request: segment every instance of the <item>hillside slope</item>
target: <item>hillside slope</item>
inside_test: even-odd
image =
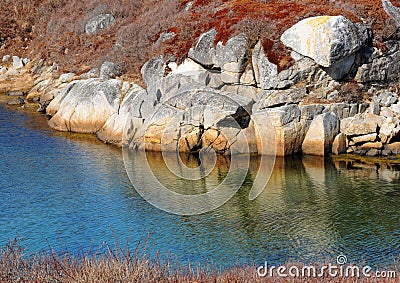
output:
[[[125,67],[127,77],[140,82],[140,68],[145,61],[160,54],[164,54],[170,61],[181,61],[200,34],[214,27],[218,30],[217,40],[225,41],[228,37],[243,32],[255,43],[258,38],[262,38],[264,47],[270,60],[283,69],[290,65],[291,60],[288,52],[279,40],[280,35],[293,24],[304,18],[317,15],[344,15],[354,22],[363,22],[371,26],[374,33],[376,46],[384,48],[381,42],[392,35],[395,30],[393,23],[384,11],[380,0],[339,0],[335,1],[325,0],[303,0],[299,1],[283,0],[260,1],[240,0],[197,0],[193,1],[183,0],[160,1],[150,0],[140,1],[120,0],[111,2],[107,1],[47,0],[43,1],[36,0],[22,1],[0,0],[0,55],[10,54],[35,58],[39,57],[49,62],[56,62],[60,67],[59,72],[71,71],[80,74],[100,65],[105,60],[117,62]],[[85,26],[90,19],[103,13],[111,13],[115,18],[115,22],[108,28],[91,35],[85,34]],[[400,5],[400,1],[391,1],[396,5]]]

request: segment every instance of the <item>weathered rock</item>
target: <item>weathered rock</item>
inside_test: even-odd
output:
[[[255,80],[253,68],[252,68],[251,64],[248,64],[243,74],[241,75],[240,79],[240,83],[241,85],[250,86],[255,86],[257,85]]]
[[[230,72],[235,73],[243,73],[247,64],[249,50],[248,49],[248,40],[246,35],[240,34],[229,39],[224,46],[220,41],[216,47],[216,65],[220,67],[222,71]]]
[[[145,83],[147,87],[147,92],[156,95],[159,100],[161,96],[161,94],[159,91],[160,87],[160,82],[163,77],[165,72],[166,66],[162,57],[163,56],[158,57],[150,60],[145,63],[141,69],[142,76]]]
[[[400,119],[396,117],[389,117],[385,119],[384,120],[382,124],[381,124],[379,133],[379,137],[383,143],[390,143],[394,137],[397,137],[400,133]]]
[[[347,138],[345,134],[341,133],[339,133],[335,138],[332,144],[332,153],[336,155],[338,155],[346,152],[347,150]]]
[[[8,96],[24,96],[24,93],[22,91],[18,90],[14,90],[10,91],[7,91],[6,94]]]
[[[2,62],[5,63],[6,63],[10,60],[11,56],[12,55],[4,55],[2,58]]]
[[[100,76],[100,72],[99,68],[92,68],[92,69],[85,73],[81,75],[80,74],[80,79],[84,79],[97,78]]]
[[[382,4],[384,9],[389,16],[395,21],[398,27],[400,27],[400,8],[393,5],[390,1],[386,0],[382,0]]]
[[[25,100],[22,98],[19,97],[15,98],[7,102],[8,105],[23,105],[25,104]]]
[[[356,57],[355,53],[353,53],[333,63],[330,67],[326,69],[326,71],[331,78],[335,80],[341,80],[346,77],[346,75],[350,73],[352,69],[355,62]]]
[[[161,33],[155,44],[158,44],[163,43],[172,39],[176,36],[176,33],[172,31],[173,32],[165,32]]]
[[[383,144],[380,142],[368,142],[358,147],[358,148],[362,150],[378,149],[382,149],[383,148]]]
[[[390,108],[386,107],[382,107],[380,112],[380,116],[387,118],[391,117],[395,117],[396,115]]]
[[[255,101],[257,101],[259,97],[260,93],[260,89],[257,88],[252,86],[242,85],[224,85],[220,90],[224,92],[232,93],[249,98]]]
[[[277,65],[270,62],[264,52],[261,42],[259,41],[256,45],[253,50],[252,57],[252,63],[256,82],[259,87],[263,89],[270,89],[276,86],[277,82],[278,69]]]
[[[357,114],[356,116],[348,118],[343,119],[341,122],[341,132],[351,137],[352,136],[366,135],[368,134],[377,133],[378,129],[382,126],[384,119],[383,117],[372,114]]]
[[[379,115],[381,110],[381,108],[380,104],[374,101],[371,101],[369,107],[368,111],[367,112],[375,115]]]
[[[119,106],[121,82],[117,80],[102,81],[98,79],[88,79],[90,80],[77,81],[68,86],[65,92],[51,102],[47,109],[47,113],[51,113],[58,108],[54,116],[50,119],[49,124],[54,129],[62,131],[68,131],[86,133],[96,133],[106,122],[111,115],[117,112]]]
[[[95,34],[101,30],[105,29],[112,25],[115,21],[115,17],[111,14],[101,14],[97,16],[92,18],[88,22],[85,26],[85,32],[89,35]]]
[[[264,145],[259,151],[266,155],[271,155],[284,156],[294,154],[301,151],[301,147],[309,126],[311,122],[308,120],[300,119],[301,113],[299,107],[296,105],[288,105],[283,107],[273,108],[269,108],[257,111],[252,114],[252,118],[258,127],[267,127],[264,131],[269,132],[273,131],[275,134],[275,143]],[[256,130],[257,142],[259,145],[262,138],[259,136],[259,132]]]
[[[387,52],[383,53],[375,48],[374,52],[368,62],[359,67],[356,75],[355,80],[360,83],[381,83],[385,84],[398,82],[400,75],[400,49],[399,42],[395,41],[390,41],[385,43],[387,48]]]
[[[247,37],[243,34],[230,38],[227,42],[225,46],[220,42],[216,45],[216,66],[220,66],[221,70],[221,79],[224,83],[229,84],[236,84],[240,83],[240,80],[248,62],[248,42]]]
[[[326,113],[317,116],[312,122],[306,135],[304,141],[302,145],[302,150],[304,154],[315,155],[320,156],[324,156],[330,152],[332,148],[332,144],[335,138],[338,134],[340,129],[339,127],[340,123],[339,118],[335,115],[330,113]]]
[[[295,62],[291,67],[282,71],[278,74],[276,80],[275,78],[269,82],[270,87],[278,89],[286,89],[293,86],[298,83],[304,81],[316,83],[330,79],[325,71],[321,70],[315,62],[309,58],[305,57],[300,60]],[[272,72],[272,77],[274,77],[273,74],[275,72]],[[268,75],[268,73],[265,74]]]
[[[365,29],[354,24],[342,16],[320,16],[304,19],[286,31],[281,37],[281,41],[287,46],[291,48],[298,53],[311,58],[318,64],[325,67],[330,67],[336,62],[354,53],[363,47],[370,39],[370,34]]]
[[[255,113],[261,110],[267,110],[267,111],[269,118],[275,126],[283,126],[293,121],[299,122],[298,121],[300,120],[301,112],[298,105],[293,104],[285,106],[273,108],[266,109],[264,108],[259,108],[259,104],[255,104],[253,108],[253,113]]]
[[[390,108],[390,110],[398,115],[400,114],[400,103],[395,103],[397,104],[393,104]]]
[[[351,140],[354,143],[350,143],[350,145],[352,145],[360,143],[370,142],[374,142],[376,141],[378,136],[377,133],[374,133],[366,135],[352,137]]]
[[[14,69],[19,69],[24,67],[25,65],[23,59],[19,58],[21,57],[16,56],[12,56],[12,65]]]
[[[149,150],[164,151],[197,151],[205,147],[210,147],[220,153],[225,153],[229,152],[240,153],[243,149],[243,145],[239,142],[238,137],[241,131],[249,126],[251,109],[253,104],[252,100],[243,97],[239,97],[233,94],[228,96],[216,90],[199,90],[187,91],[175,96],[157,106],[153,114],[139,130],[136,134],[130,145],[132,148],[145,148]]]
[[[74,81],[68,84],[63,88],[54,92],[46,92],[47,94],[51,94],[51,96],[47,99],[43,99],[43,101],[48,101],[49,98],[52,101],[47,105],[46,110],[46,114],[50,116],[54,116],[57,112],[59,109],[61,104],[64,99],[74,87],[77,82],[78,81]]]
[[[341,119],[352,117],[360,113],[362,113],[366,110],[360,109],[358,104],[338,103],[334,103],[332,104],[331,104],[325,108],[324,112],[330,112],[334,114],[340,118]]]
[[[68,83],[72,81],[76,76],[75,73],[64,73],[66,74],[61,74],[59,78],[59,80],[63,83]]]
[[[390,154],[396,155],[400,155],[400,142],[396,142],[394,143],[388,144],[386,148],[392,153]]]
[[[197,43],[194,47],[189,50],[188,57],[195,61],[204,66],[211,67],[213,66],[216,60],[215,59],[216,55],[216,51],[214,47],[214,43],[216,35],[216,31],[215,28],[214,28],[209,31],[201,35]]]
[[[309,104],[311,105],[306,105],[300,106],[301,116],[302,119],[311,120],[313,120],[315,116],[316,116],[323,113],[325,109],[325,105],[317,104]]]
[[[114,79],[118,76],[122,75],[123,73],[123,69],[117,64],[112,62],[106,61],[101,65],[100,72],[100,79],[105,80]]]
[[[117,113],[112,114],[103,127],[96,134],[99,139],[107,143],[114,144],[120,146],[127,144],[132,139],[136,132],[143,124],[145,120],[153,113],[155,105],[157,104],[157,99],[154,95],[150,95],[143,89],[135,85],[131,89],[125,96]]]
[[[378,96],[374,96],[373,99],[373,100],[381,106],[384,107],[389,107],[398,102],[398,95],[395,93],[386,91],[382,91]]]
[[[296,89],[278,90],[264,90],[258,103],[260,109],[268,108],[272,107],[281,106],[286,104],[299,103],[303,101],[307,96],[306,88],[294,88]]]
[[[380,155],[381,154],[381,150],[377,149],[373,149],[375,148],[368,150],[368,153],[367,151],[366,156],[372,157],[376,157]]]

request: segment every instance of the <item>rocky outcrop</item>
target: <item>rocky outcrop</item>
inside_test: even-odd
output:
[[[157,106],[152,116],[146,120],[144,124],[135,135],[130,145],[133,148],[146,148],[147,150],[192,152],[205,148],[213,149],[219,153],[224,154],[229,152],[240,153],[249,152],[246,139],[240,138],[241,132],[249,127],[251,109],[253,104],[252,100],[241,97],[230,95],[214,90],[192,90],[173,97]]]
[[[226,42],[226,46],[219,42],[216,47],[216,63],[215,65],[221,67],[221,79],[224,83],[229,84],[236,84],[240,83],[240,79],[245,69],[248,62],[248,41],[247,37],[243,34],[233,37]]]
[[[387,51],[383,52],[375,48],[372,51],[372,53],[366,63],[359,68],[355,77],[355,80],[360,83],[366,84],[375,83],[385,84],[393,82],[398,82],[400,75],[400,43],[396,41],[390,41],[386,43]]]
[[[263,89],[266,90],[273,88],[277,84],[278,66],[270,62],[265,54],[263,49],[260,40],[255,46],[252,53],[252,62],[254,73],[255,80],[258,86]]]
[[[98,79],[91,79],[73,82],[67,87],[63,93],[59,95],[52,101],[48,107],[48,115],[56,114],[49,120],[49,126],[57,130],[64,131],[68,131],[84,133],[96,133],[106,122],[111,115],[117,112],[119,106],[121,82],[117,80],[102,81]]]
[[[216,35],[216,31],[215,28],[214,28],[209,31],[201,35],[197,43],[194,47],[189,50],[188,57],[195,61],[204,66],[212,67],[214,65],[215,61],[216,52],[214,47],[214,43]]]
[[[301,152],[301,147],[310,124],[310,120],[304,119],[301,116],[301,111],[297,105],[290,105],[273,108],[269,108],[259,109],[259,105],[255,105],[253,109],[254,112],[252,118],[259,127],[267,128],[272,127],[275,134],[275,145],[271,144],[267,145],[267,147],[262,149],[263,153],[267,155],[274,154],[278,156],[285,156]],[[260,144],[261,137],[257,136],[257,143]]]
[[[98,138],[104,142],[121,146],[128,143],[132,139],[136,132],[143,124],[146,119],[153,113],[155,105],[157,104],[157,97],[148,94],[147,91],[136,85],[135,84],[126,95],[122,102],[118,112],[111,115],[103,127],[96,134]]]
[[[85,30],[86,34],[91,35],[96,33],[103,29],[105,29],[112,25],[115,21],[115,17],[111,14],[101,14],[97,16],[90,19],[85,26]]]
[[[372,47],[370,30],[363,25],[352,23],[343,16],[321,16],[303,20],[285,32],[280,39],[292,49],[293,64],[285,70],[279,70],[277,65],[272,63],[259,41],[251,48],[249,39],[241,33],[224,42],[214,43],[217,36],[216,28],[204,33],[190,50],[187,59],[179,65],[160,56],[145,63],[141,70],[146,89],[132,83],[116,80],[124,72],[118,65],[111,62],[104,62],[101,67],[80,75],[69,73],[56,76],[57,65],[48,66],[15,59],[14,66],[10,56],[0,65],[0,83],[15,77],[23,78],[30,76],[33,81],[31,88],[22,91],[21,101],[38,102],[40,106],[39,111],[46,112],[51,118],[48,125],[58,130],[93,133],[103,142],[134,148],[153,150],[192,152],[213,150],[221,154],[236,153],[253,153],[283,156],[299,153],[323,156],[329,154],[353,153],[371,156],[384,155],[395,155],[400,153],[400,103],[397,90],[399,78],[400,45],[399,41],[387,41],[385,52]],[[43,74],[32,78],[31,72]],[[387,6],[393,13],[397,7]],[[5,89],[11,91],[20,90],[14,87]]]
[[[301,21],[283,33],[281,39],[284,44],[300,54],[312,58],[318,64],[324,67],[329,67],[341,60],[353,54],[365,46],[370,39],[370,35],[366,28],[361,27],[351,22],[343,16],[319,16],[305,19]]]

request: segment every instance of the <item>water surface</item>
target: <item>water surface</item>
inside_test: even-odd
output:
[[[161,211],[147,203],[134,189],[127,176],[120,150],[103,144],[85,136],[57,133],[47,128],[43,117],[36,115],[32,117],[0,106],[0,242],[2,246],[15,237],[20,237],[29,254],[47,250],[49,246],[57,248],[62,244],[74,252],[117,240],[124,243],[127,239],[132,247],[149,235],[147,250],[148,254],[173,254],[181,263],[202,261],[224,266],[240,263],[245,264],[261,263],[267,260],[272,263],[279,264],[288,261],[308,262],[329,260],[333,262],[337,255],[344,254],[354,263],[365,261],[374,266],[390,265],[400,252],[400,170],[394,166],[356,164],[352,162],[335,162],[312,157],[277,159],[269,184],[260,196],[254,201],[249,201],[248,194],[257,171],[258,160],[253,158],[243,186],[233,198],[217,210],[197,216],[177,216]],[[204,192],[222,180],[226,174],[230,160],[221,159],[209,177],[199,183],[179,180],[168,172],[159,154],[150,154],[147,158],[161,180],[181,193]],[[188,163],[196,165],[196,159],[189,158]]]

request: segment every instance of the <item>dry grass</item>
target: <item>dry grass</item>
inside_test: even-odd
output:
[[[375,45],[385,49],[381,42],[392,33],[395,29],[390,19],[382,9],[380,0],[303,0],[299,1],[287,0],[214,0],[195,0],[189,11],[184,10],[189,0],[166,0],[162,1],[150,0],[139,1],[129,0],[106,1],[48,0],[41,1],[37,0],[0,0],[0,56],[6,54],[14,54],[31,58],[39,56],[45,60],[59,63],[61,72],[72,71],[79,74],[99,65],[106,60],[118,62],[125,66],[129,76],[138,81],[141,67],[145,61],[159,54],[164,54],[168,59],[179,61],[183,59],[200,34],[214,27],[218,30],[217,40],[225,41],[231,36],[245,31],[253,42],[261,38],[270,60],[283,69],[290,65],[289,53],[280,42],[279,38],[283,31],[303,18],[318,15],[335,15],[342,14],[357,22],[364,22],[372,26],[376,40]],[[91,17],[110,11],[116,18],[115,24],[110,28],[93,35],[84,34],[84,26]],[[156,43],[161,33],[174,31],[177,35],[164,43]],[[393,0],[392,3],[399,5],[400,1]]]
[[[66,251],[59,253],[54,252],[31,256],[25,256],[24,251],[15,239],[0,250],[0,282],[7,282],[355,282],[354,279],[338,279],[306,278],[296,280],[292,278],[260,278],[257,274],[255,267],[237,267],[222,271],[203,267],[177,266],[168,261],[157,257],[151,258],[145,254],[145,249],[140,244],[133,252],[129,247],[121,248],[118,244],[113,248],[106,245],[106,251],[73,255]],[[370,278],[361,278],[356,282],[397,282],[395,278],[383,281]]]

